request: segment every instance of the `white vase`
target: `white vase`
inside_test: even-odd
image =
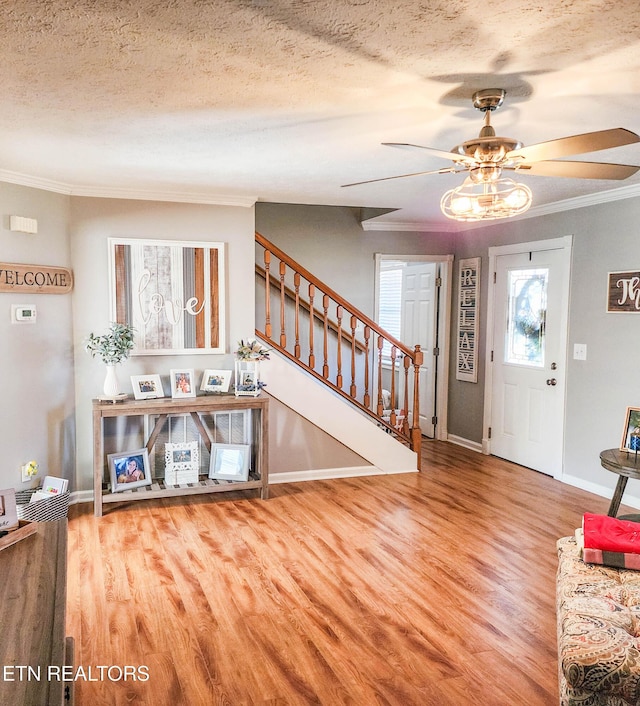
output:
[[[106,375],[103,388],[104,396],[116,398],[120,393],[119,384],[116,372],[116,366],[113,364],[106,364]]]

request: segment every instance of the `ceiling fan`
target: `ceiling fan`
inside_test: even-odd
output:
[[[507,92],[503,89],[485,89],[474,93],[472,97],[474,107],[485,114],[484,123],[478,137],[459,144],[448,152],[410,143],[381,143],[386,146],[425,151],[430,155],[453,161],[454,165],[434,170],[368,180],[344,185],[348,187],[394,179],[433,174],[464,173],[468,174],[463,185],[446,193],[442,198],[441,207],[446,216],[462,221],[489,220],[516,215],[525,211],[531,205],[531,193],[528,187],[503,177],[503,170],[539,176],[618,180],[626,179],[637,172],[640,166],[580,161],[565,161],[560,158],[593,152],[639,142],[640,136],[623,128],[617,128],[580,134],[526,146],[512,138],[497,136],[490,122],[490,114],[502,105]]]

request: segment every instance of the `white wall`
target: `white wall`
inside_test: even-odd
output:
[[[89,491],[92,487],[92,452],[91,399],[102,393],[104,367],[98,359],[93,359],[83,350],[83,342],[90,332],[103,333],[110,323],[108,256],[108,237],[220,242],[227,242],[227,355],[134,356],[117,367],[122,390],[131,393],[129,376],[147,373],[159,373],[163,378],[168,392],[168,376],[171,368],[181,367],[194,368],[197,381],[205,368],[233,369],[233,352],[238,339],[254,335],[254,213],[252,208],[231,207],[74,197],[71,202],[70,234],[73,266],[76,276],[73,319],[76,386],[77,468],[76,489]]]
[[[72,295],[0,293],[0,369],[2,377],[2,403],[0,407],[0,447],[3,453],[0,468],[0,488],[29,488],[31,483],[22,484],[20,470],[22,464],[34,458],[40,465],[40,478],[49,473],[71,478],[73,474],[75,447],[73,406],[74,396],[73,364],[71,342],[72,318]],[[44,191],[0,182],[0,262],[19,263],[71,267],[67,229],[70,197]],[[37,311],[36,324],[11,325],[11,304],[35,304]],[[38,233],[34,235],[10,232],[8,219],[12,214],[38,219]]]

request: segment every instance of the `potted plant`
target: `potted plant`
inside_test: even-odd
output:
[[[238,346],[236,353],[235,370],[235,395],[239,396],[243,395],[258,396],[261,389],[265,385],[260,380],[259,365],[260,361],[268,360],[270,349],[263,347],[261,343],[255,340],[240,340]]]
[[[107,371],[103,389],[105,397],[112,399],[117,398],[120,392],[115,366],[128,358],[134,345],[134,328],[126,324],[111,322],[108,333],[100,335],[90,333],[85,343],[85,350],[93,357],[98,356],[106,366]]]

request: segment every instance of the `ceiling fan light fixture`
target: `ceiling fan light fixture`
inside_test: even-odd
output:
[[[493,182],[476,182],[468,176],[460,187],[446,191],[441,200],[441,210],[446,217],[463,222],[474,222],[512,217],[524,213],[532,204],[532,192],[525,184],[519,183],[507,178],[497,180]]]

